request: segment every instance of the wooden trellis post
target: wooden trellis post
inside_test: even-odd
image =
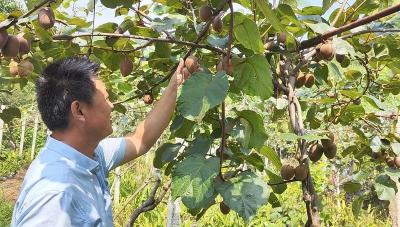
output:
[[[114,188],[114,201],[115,205],[119,205],[120,197],[120,189],[121,173],[121,167],[117,167],[115,170]]]
[[[19,154],[19,156],[22,156],[24,144],[24,140],[26,127],[26,115],[23,115],[22,120],[21,136],[20,139]]]
[[[39,121],[39,117],[37,113],[35,116],[34,128],[32,140],[31,155],[31,160],[33,160],[35,152],[36,142],[38,127]]]

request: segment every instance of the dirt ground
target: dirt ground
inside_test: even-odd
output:
[[[19,191],[25,175],[27,168],[22,168],[15,176],[9,179],[0,182],[0,190],[6,200],[15,204],[16,201],[19,194]]]

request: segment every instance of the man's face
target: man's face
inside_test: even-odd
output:
[[[96,90],[92,100],[92,104],[89,108],[89,117],[87,117],[86,122],[88,130],[88,133],[90,133],[101,139],[105,138],[113,132],[111,118],[111,113],[113,108],[113,104],[109,101],[108,96],[109,96],[107,92],[104,84],[101,80],[97,79],[93,79],[95,86]]]

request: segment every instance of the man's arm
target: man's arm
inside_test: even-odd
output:
[[[183,77],[182,70],[184,66],[183,60],[181,59],[176,71],[171,78],[169,83],[159,101],[155,105],[155,106],[141,123],[137,127],[134,133],[129,134],[125,137],[126,143],[126,150],[123,162],[124,163],[128,162],[146,153],[154,144],[161,135],[165,128],[167,127],[176,106],[176,100],[178,87],[182,84],[184,79]]]

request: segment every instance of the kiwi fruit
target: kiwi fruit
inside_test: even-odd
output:
[[[268,41],[268,42],[264,44],[264,49],[267,50],[272,50],[270,49],[274,48],[275,45],[274,41]]]
[[[216,16],[213,20],[212,22],[212,26],[215,32],[216,31],[217,33],[221,33],[222,32],[223,24],[221,19],[220,16]]]
[[[400,156],[398,156],[394,158],[394,163],[397,168],[400,168]]]
[[[285,44],[287,40],[287,37],[285,32],[281,32],[277,34],[277,41],[280,43]]]
[[[9,37],[7,32],[6,29],[0,29],[0,49],[1,49],[6,45],[8,38]]]
[[[144,95],[143,98],[144,103],[148,104],[148,105],[153,103],[153,98],[152,94],[148,93]]]
[[[334,49],[331,43],[324,43],[326,44],[322,44],[319,50],[319,55],[324,59],[328,60],[332,58],[335,54]]]
[[[34,68],[33,64],[30,61],[26,60],[22,60],[18,65],[18,73],[20,77],[25,77],[29,75],[33,70]]]
[[[199,16],[202,21],[205,22],[210,20],[212,16],[213,12],[212,8],[210,6],[206,5],[205,5],[201,7],[199,12]]]
[[[24,38],[23,34],[22,33],[17,36],[17,37],[19,41],[20,46],[19,49],[19,53],[20,55],[27,54],[29,53],[31,49],[31,45],[30,40],[28,42],[28,40]]]
[[[6,44],[2,50],[2,52],[3,56],[8,57],[12,57],[12,58],[17,56],[19,51],[20,46],[19,39],[15,36],[11,36],[13,35],[9,36],[8,40]]]
[[[301,164],[295,168],[295,178],[298,180],[304,181],[307,177],[308,173],[308,169],[305,164]]]
[[[19,75],[18,74],[18,63],[16,61],[12,60],[11,60],[9,64],[9,73],[13,76]]]
[[[296,79],[295,87],[298,88],[300,88],[305,84],[306,80],[306,76],[301,72],[300,72]]]
[[[196,57],[192,55],[191,55],[187,57],[185,61],[185,65],[187,69],[188,69],[190,73],[193,73],[197,71],[199,67],[198,61],[197,57]]]
[[[229,213],[230,212],[230,208],[223,202],[220,202],[220,209],[221,213],[223,213],[225,215]]]
[[[320,144],[316,143],[312,145],[311,146],[309,150],[309,155],[308,155],[310,159],[312,162],[316,162],[319,161],[322,156],[323,152],[323,146]]]
[[[187,68],[185,66],[182,70],[182,72],[184,79],[190,78],[189,77],[191,74]]]
[[[283,179],[286,180],[290,180],[294,177],[295,173],[295,171],[293,167],[294,166],[288,165],[283,165],[280,172]]]
[[[314,85],[315,81],[315,78],[313,74],[310,73],[306,75],[305,78],[305,86],[309,88],[310,88]]]
[[[123,60],[120,63],[120,71],[123,76],[127,76],[132,73],[133,67],[133,63],[126,55]]]
[[[385,160],[388,166],[391,167],[395,167],[396,166],[395,161],[396,160],[392,157],[389,156],[385,158]]]
[[[224,71],[229,75],[233,75],[233,69],[234,67],[232,63],[232,60],[227,57],[229,56],[225,56],[219,64],[218,63],[220,70],[217,71],[219,71],[223,70]],[[217,70],[218,68],[218,67],[217,65]]]
[[[38,17],[38,21],[41,27],[45,29],[49,29],[53,27],[55,22],[55,16],[52,9],[49,7],[44,7],[39,10]]]
[[[340,62],[338,63],[343,63],[343,62],[345,59],[345,55],[341,54],[335,54],[336,61]]]
[[[324,153],[325,156],[329,159],[331,159],[335,157],[337,152],[337,147],[335,143],[333,143],[331,144],[323,149]]]
[[[327,147],[335,142],[335,138],[333,133],[331,131],[328,135],[328,139],[321,139],[321,142],[323,147]]]

